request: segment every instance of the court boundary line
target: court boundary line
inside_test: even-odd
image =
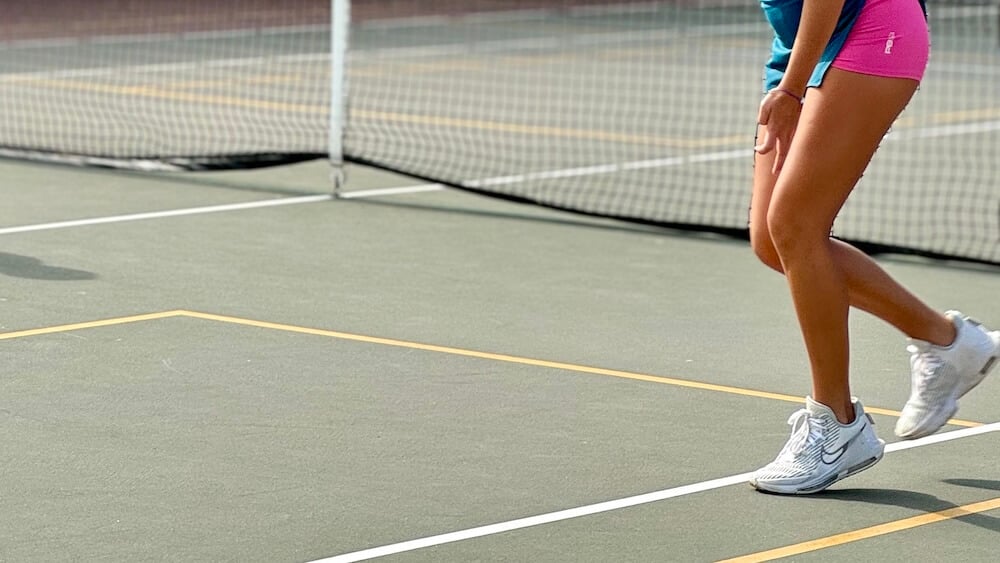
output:
[[[390,188],[380,188],[356,190],[341,193],[337,196],[341,199],[361,199],[371,197],[376,197],[398,195],[403,195],[435,191],[442,191],[446,189],[445,185],[437,183],[423,184]]]
[[[753,154],[752,149],[730,149],[678,156],[626,162],[611,163],[523,173],[471,180],[463,183],[473,188],[509,185],[540,180],[565,179],[639,170],[672,167],[698,163],[746,158]],[[981,120],[965,123],[923,126],[907,129],[890,131],[883,139],[888,142],[982,134],[1000,130],[1000,120]],[[356,190],[341,192],[338,197],[342,199],[356,199],[442,190],[446,187],[439,183],[427,183],[387,189]]]
[[[4,333],[0,333],[0,340],[12,339],[43,334],[50,334],[136,322],[175,317],[184,317],[221,323],[349,341],[417,350],[570,372],[609,377],[740,396],[799,404],[803,403],[803,397],[786,394],[649,374],[499,353],[482,351],[383,337],[371,336],[345,332],[182,309],[152,313]],[[902,414],[898,411],[866,405],[866,412],[897,418]],[[983,427],[984,423],[959,419],[950,419],[946,424],[968,428]]]
[[[426,351],[466,357],[580,373],[661,384],[677,387],[800,404],[804,403],[802,397],[772,392],[663,376],[549,360],[539,359],[500,353],[482,351],[382,337],[368,336],[325,329],[321,329],[217,314],[184,310],[179,313],[188,317],[251,327],[381,345]],[[866,412],[898,418],[902,413],[895,410],[866,406]],[[958,419],[950,419],[947,424],[970,428],[981,427],[983,423]]]
[[[303,53],[266,57],[252,57],[217,59],[201,62],[181,62],[155,63],[116,67],[112,66],[69,69],[58,69],[5,73],[0,73],[0,84],[14,84],[42,79],[51,79],[113,76],[125,72],[146,73],[174,72],[202,68],[236,68],[278,62],[291,64],[324,61],[330,57],[328,53]]]
[[[487,536],[631,507],[726,487],[747,481],[753,472],[739,474],[644,494],[492,524],[351,552],[327,558],[314,560],[309,563],[351,563]],[[887,445],[884,452],[889,453],[1000,431],[1000,423],[993,423],[975,428],[962,429],[907,442],[899,442]]]
[[[957,519],[993,510],[1000,509],[1000,497],[995,498],[910,517],[798,543],[719,561],[715,563],[759,563],[811,552],[908,530],[926,525]]]
[[[330,23],[318,23],[244,27],[229,29],[194,31],[127,33],[74,37],[31,38],[0,41],[0,49],[58,48],[92,44],[139,44],[155,42],[175,41],[179,39],[225,39],[259,35],[291,35],[329,31]],[[455,20],[453,15],[441,15],[374,18],[351,22],[361,30],[389,30],[446,25]],[[550,8],[500,10],[465,14],[458,17],[463,21],[489,24],[514,22],[529,17],[547,16],[558,13]],[[670,3],[651,1],[625,7],[615,4],[601,4],[569,8],[571,15],[587,17],[593,15],[647,13]]]
[[[801,402],[798,397],[686,380],[492,353],[321,329],[180,309],[88,321],[1,333],[0,340],[6,340],[171,318],[186,318],[365,343],[398,347],[571,371],[668,384],[674,386],[724,392],[752,397]],[[729,476],[617,499],[385,545],[316,560],[310,563],[344,563],[360,561],[537,526],[694,494],[746,482],[752,471]],[[924,515],[748,555],[743,558],[781,552],[790,549],[803,549],[780,557],[812,551],[927,524],[968,515],[968,507],[957,507],[940,512],[955,515],[943,517],[938,513]],[[886,454],[1000,431],[1000,422],[987,424],[966,422],[968,427],[915,440],[892,443],[885,447]],[[884,529],[888,531],[855,537],[858,533]],[[886,414],[885,409],[867,408],[871,413]],[[767,561],[772,559],[735,559],[735,561]],[[999,504],[979,511],[1000,507],[1000,498],[993,500]],[[898,527],[910,521],[920,522],[906,527]],[[965,421],[950,420],[952,424]]]
[[[324,195],[293,197],[239,203],[112,216],[0,228],[0,236],[4,235],[92,225],[240,210],[343,199],[353,199],[444,190],[446,186],[436,183],[425,183],[407,186],[342,192],[336,195]],[[680,156],[618,163],[602,164],[553,170],[532,172],[472,180],[464,183],[471,187],[484,187],[510,185],[538,180],[575,178],[630,171],[670,167],[696,163],[744,158],[752,154],[752,149],[733,149]],[[1000,130],[1000,119],[950,125],[934,125],[899,131],[892,131],[885,136],[886,142],[968,135],[972,135]]]
[[[157,320],[182,316],[185,311],[179,310],[166,311],[95,320],[59,325],[0,333],[0,340],[9,340],[41,335],[62,333],[85,329],[106,327],[152,320]]]
[[[29,38],[0,41],[0,50],[57,49],[93,45],[138,45],[151,43],[174,42],[181,40],[223,40],[246,37],[263,36],[297,35],[327,31],[330,27],[329,22],[322,24],[294,24],[286,26],[273,26],[249,27],[215,30],[137,33],[133,34],[121,33],[106,35],[94,35],[74,37]]]
[[[246,202],[151,212],[147,212],[73,220],[0,228],[0,236],[5,235],[80,227],[145,220],[233,211],[237,211],[281,206],[329,201],[334,200],[333,195],[323,195],[279,198]]]

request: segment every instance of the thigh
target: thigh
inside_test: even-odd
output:
[[[770,218],[784,222],[793,221],[811,234],[828,235],[838,212],[870,161],[890,126],[912,97],[919,83],[914,79],[885,77],[856,73],[833,68],[828,71],[822,86],[809,92],[784,166],[776,182],[769,205]]]

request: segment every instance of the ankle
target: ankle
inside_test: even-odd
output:
[[[852,423],[856,420],[856,412],[853,402],[849,397],[845,400],[829,401],[824,401],[814,397],[813,400],[827,407],[832,413],[840,424],[844,425],[848,425]]]
[[[927,341],[936,346],[946,348],[952,346],[957,339],[958,335],[957,327],[951,318],[942,315],[942,322],[936,323],[933,331],[932,338]]]
[[[856,414],[854,406],[849,401],[848,404],[837,409],[832,409],[839,423],[843,425],[848,425],[852,423],[856,420]]]

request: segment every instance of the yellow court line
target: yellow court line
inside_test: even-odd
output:
[[[747,134],[739,134],[700,138],[685,138],[623,133],[611,131],[527,124],[523,123],[382,111],[358,108],[352,108],[351,117],[390,122],[519,134],[543,137],[564,138],[685,149],[700,149],[745,144],[749,138]],[[215,105],[308,114],[324,115],[329,112],[328,106],[282,102],[232,96],[201,94],[151,86],[127,86],[63,79],[31,78],[15,81],[62,89],[85,91]],[[996,107],[958,112],[940,112],[932,115],[931,120],[936,123],[961,123],[975,118],[982,119],[998,115]],[[894,126],[904,129],[914,126],[911,119],[903,117]]]
[[[802,397],[764,391],[603,368],[464,349],[319,329],[185,310],[168,311],[33,329],[0,334],[0,340],[4,340],[110,326],[175,317],[185,317],[281,331],[420,350],[525,365],[620,378],[737,395],[775,400],[799,404],[803,402]],[[865,407],[868,413],[899,417],[901,412],[877,407]],[[982,423],[951,418],[947,424],[965,427],[979,427]]]
[[[968,110],[964,110],[945,112],[939,112],[932,115],[932,121],[935,123],[942,123],[946,124],[959,123],[967,121],[992,120],[1000,117],[1000,108],[991,107],[993,108],[983,108]]]
[[[394,123],[402,123],[521,134],[546,137],[569,138],[677,148],[700,148],[731,145],[748,140],[746,135],[737,135],[700,139],[686,139],[647,135],[626,134],[609,131],[534,125],[511,122],[446,117],[444,116],[352,109],[350,113],[354,117]],[[330,110],[325,106],[279,102],[229,96],[202,94],[159,88],[151,86],[123,86],[58,79],[33,79],[31,82],[53,87],[188,102],[312,114],[324,114]]]
[[[697,139],[691,139],[619,133],[611,131],[545,126],[508,122],[392,112],[352,109],[352,117],[391,122],[521,134],[546,137],[566,138],[678,148],[703,148],[734,145],[748,141],[748,135],[734,135]],[[327,114],[329,107],[319,105],[290,103],[239,97],[197,93],[145,85],[129,86],[64,79],[38,78],[31,77],[17,82],[68,90],[74,90],[216,105],[309,114]]]
[[[149,86],[126,86],[62,79],[31,78],[18,82],[23,82],[62,89],[96,92],[159,99],[258,109],[310,114],[326,114],[330,108],[320,105],[300,104],[229,96],[202,94],[160,88]]]
[[[1000,498],[995,498],[990,500],[979,502],[883,524],[788,546],[722,561],[717,563],[749,563],[763,562],[805,553],[906,530],[925,525],[963,517],[1000,508]]]
[[[144,15],[132,17],[120,14],[116,14],[113,19],[80,19],[74,24],[82,30],[101,29],[105,35],[118,30],[123,35],[145,35],[127,31],[137,28],[144,29],[148,28],[151,15]],[[241,19],[248,21],[278,18],[287,18],[288,9],[241,9],[239,13]],[[162,27],[166,24],[190,24],[192,17],[188,14],[178,14],[159,14],[155,15],[157,27]],[[53,27],[51,23],[24,22],[18,23],[16,29],[22,32],[33,32],[39,30],[48,30]],[[300,14],[303,16],[310,15],[323,18],[324,10],[314,9],[311,14]],[[232,18],[228,17],[223,20],[218,17],[208,21],[225,21],[227,25]],[[327,5],[326,12],[330,11]]]
[[[361,342],[413,349],[526,365],[621,378],[724,393],[803,404],[803,397],[708,383],[588,366],[457,348],[326,330],[191,311],[179,311],[181,315],[202,319],[247,326]],[[865,406],[866,411],[870,413],[898,417],[902,414],[898,411]],[[947,423],[955,426],[972,427],[983,426],[978,422],[953,419]]]
[[[156,313],[138,315],[85,322],[48,327],[5,333],[0,333],[0,340],[6,340],[41,335],[61,333],[85,329],[104,327],[173,317],[184,316],[185,312],[176,310]]]
[[[174,90],[178,90],[207,88],[230,87],[236,84],[266,85],[271,84],[286,84],[302,81],[302,77],[298,75],[253,75],[243,78],[232,78],[228,80],[199,80],[177,81],[168,81],[164,82],[164,87]]]

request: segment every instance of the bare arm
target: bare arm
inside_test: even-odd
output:
[[[804,94],[810,77],[833,33],[844,5],[844,0],[804,0],[802,15],[788,66],[779,86],[800,96]]]
[[[813,71],[832,35],[846,0],[804,0],[802,15],[787,68],[778,87],[762,99],[757,122],[766,127],[762,142],[754,149],[762,155],[777,150],[772,173],[777,174],[782,166],[797,125],[801,104],[793,96],[801,98],[804,94]]]

